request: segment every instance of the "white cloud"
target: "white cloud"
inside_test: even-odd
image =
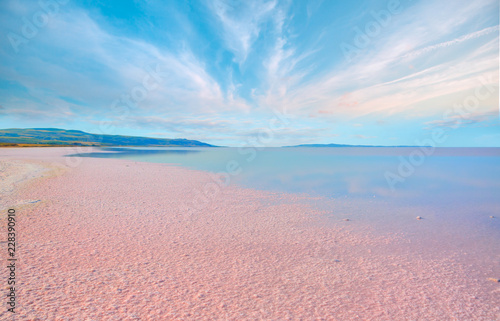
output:
[[[469,113],[464,115],[460,114],[457,114],[450,116],[446,119],[442,119],[431,121],[425,123],[427,129],[432,129],[437,127],[444,128],[457,128],[463,126],[477,126],[481,123],[483,123],[482,126],[493,125],[498,126],[500,125],[498,122],[499,115],[499,111],[491,111],[489,112],[479,112]],[[493,120],[496,121],[492,124],[487,123]]]
[[[183,12],[179,12],[186,33],[173,37],[180,42],[172,45],[150,38],[143,40],[135,34],[111,28],[97,11],[88,11],[70,2],[50,23],[15,56],[8,43],[0,43],[0,70],[3,80],[18,85],[24,98],[15,100],[20,93],[0,89],[0,102],[4,107],[1,114],[21,118],[78,118],[120,120],[109,108],[113,101],[129,94],[148,76],[148,67],[160,66],[161,76],[160,87],[147,92],[147,97],[121,122],[136,129],[156,126],[164,132],[202,136],[204,132],[212,132],[215,139],[242,137],[265,127],[265,121],[273,117],[272,111],[285,109],[294,117],[292,126],[282,131],[282,136],[307,141],[316,135],[329,135],[328,127],[333,123],[372,125],[360,118],[375,114],[378,119],[388,114],[404,117],[428,117],[438,114],[479,86],[478,80],[480,76],[492,79],[489,83],[498,88],[498,26],[492,25],[495,15],[484,14],[499,6],[494,0],[465,1],[461,0],[450,2],[425,0],[413,3],[400,14],[392,16],[391,25],[387,27],[350,63],[340,60],[318,72],[321,59],[330,54],[325,52],[327,37],[337,31],[338,26],[320,25],[314,32],[321,37],[304,45],[299,38],[303,22],[296,23],[303,17],[308,27],[314,24],[320,6],[329,4],[320,0],[308,3],[301,18],[289,1],[208,1],[200,11],[209,12],[207,27],[213,27],[206,39],[195,23]],[[36,2],[5,1],[1,4],[0,25],[20,29],[19,17],[30,14],[39,9]],[[498,96],[481,102],[480,112],[498,107]],[[210,49],[195,48],[197,37],[213,42]],[[234,53],[234,63],[227,62],[227,51]],[[169,10],[176,11],[176,5],[168,5]],[[293,126],[301,135],[292,135]],[[221,38],[213,37],[218,31]]]
[[[407,54],[402,57],[402,59],[409,58],[414,58],[421,55],[426,54],[437,49],[443,48],[455,45],[465,41],[480,37],[486,35],[490,33],[499,31],[499,25],[491,27],[485,28],[479,31],[473,32],[457,38],[450,41],[443,42],[438,44],[429,46],[422,49],[416,50]]]
[[[277,5],[277,1],[255,1],[237,2],[225,0],[217,0],[213,1],[208,1],[207,4],[222,25],[223,36],[229,46],[236,55],[238,63],[244,63],[249,53],[254,42],[258,37],[261,31],[262,23],[271,17],[273,12]]]
[[[179,52],[164,51],[149,43],[126,37],[113,35],[104,30],[83,9],[73,8],[52,18],[50,27],[32,41],[31,47],[25,48],[26,56],[7,55],[6,60],[12,63],[1,67],[4,78],[18,83],[33,92],[47,89],[43,95],[31,94],[42,102],[39,109],[50,108],[61,104],[60,95],[87,102],[93,108],[99,107],[108,108],[115,99],[119,99],[123,95],[129,95],[133,87],[140,86],[144,77],[148,74],[147,67],[161,65],[162,82],[157,89],[148,93],[147,99],[140,104],[140,108],[151,110],[179,109],[189,106],[191,112],[218,112],[228,110],[249,110],[248,104],[239,97],[225,96],[216,80],[208,73],[204,64],[187,48]],[[32,66],[29,70],[20,64]],[[72,105],[81,109],[85,107]],[[38,52],[43,55],[33,55]]]
[[[456,34],[457,30],[466,31],[476,28],[474,21],[487,6],[494,6],[492,1],[446,3],[447,11],[442,8],[445,4],[426,1],[394,18],[394,31],[372,40],[372,49],[368,50],[354,62],[332,71],[324,77],[302,84],[298,80],[293,84],[282,83],[283,88],[279,91],[269,92],[265,99],[266,104],[273,106],[286,105],[291,112],[300,115],[320,114],[340,117],[355,118],[372,113],[405,112],[419,104],[423,106],[425,114],[439,113],[443,106],[450,106],[456,98],[449,95],[473,89],[481,85],[478,80],[479,76],[498,80],[498,26],[489,27],[471,31],[439,45],[427,45],[452,34]],[[429,53],[438,54],[423,63],[416,60]],[[459,45],[463,46],[450,53],[438,50]],[[288,80],[297,75],[293,70],[288,70]],[[428,103],[436,99],[442,100],[438,106]],[[493,81],[493,85],[498,86],[498,81]],[[450,9],[454,14],[450,15]]]

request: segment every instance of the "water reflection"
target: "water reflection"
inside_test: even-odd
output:
[[[254,188],[324,196],[334,199],[339,197],[362,198],[371,198],[375,197],[406,204],[459,204],[468,206],[500,203],[500,156],[500,148],[439,148],[420,165],[415,167],[413,173],[396,184],[392,191],[384,174],[388,172],[397,173],[402,160],[410,155],[414,148],[264,148],[251,153],[251,149],[223,148],[104,148],[95,152],[72,155],[82,157],[121,158],[139,161],[177,164],[196,169],[215,172],[225,172],[228,162],[236,162],[242,170],[239,175],[231,176],[232,182]]]

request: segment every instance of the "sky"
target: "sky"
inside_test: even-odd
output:
[[[52,128],[75,129],[93,133],[194,139],[220,146],[281,146],[314,143],[331,143],[365,145],[407,145],[432,144],[438,146],[500,146],[499,87],[499,0],[382,0],[240,1],[222,0],[190,1],[122,0],[118,1],[62,0],[23,1],[1,0],[0,8],[0,128]]]

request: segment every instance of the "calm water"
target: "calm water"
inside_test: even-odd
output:
[[[357,229],[364,225],[370,232],[402,236],[417,248],[405,248],[412,253],[436,253],[428,249],[443,251],[467,251],[476,255],[478,262],[493,254],[500,255],[500,148],[436,148],[430,156],[418,157],[425,154],[418,148],[264,148],[260,150],[231,148],[103,148],[94,152],[76,155],[82,157],[117,158],[146,162],[174,164],[194,169],[224,174],[215,177],[230,177],[230,183],[258,189],[316,196],[309,201],[315,207],[325,211],[325,219],[322,224],[337,224],[348,217]],[[489,268],[500,268],[500,261],[490,261]],[[423,220],[417,222],[416,216],[423,216]]]
[[[459,203],[463,205],[483,207],[488,204],[500,207],[500,148],[437,148],[428,157],[418,148],[264,148],[259,150],[231,148],[106,148],[93,153],[78,154],[85,157],[120,158],[138,161],[176,164],[190,168],[226,174],[224,178],[230,177],[230,182],[258,189],[281,191],[323,196],[334,199],[343,197],[358,198],[381,198],[393,202],[408,204],[429,204],[442,205]]]
[[[305,200],[326,213],[318,224],[330,224],[337,229],[345,224],[360,231],[403,237],[403,245],[383,250],[388,254],[403,251],[409,255],[428,255],[438,257],[445,253],[458,253],[465,263],[475,262],[475,266],[486,273],[497,273],[500,269],[500,173],[500,148],[442,148],[434,150],[431,156],[419,157],[421,150],[417,148],[267,148],[258,150],[230,148],[108,148],[77,155],[83,157],[118,158],[146,162],[167,163],[215,173],[225,173],[217,177],[230,177],[230,183],[265,190],[298,193],[319,197],[309,198]],[[240,169],[237,174],[231,175],[232,167]],[[422,216],[423,220],[416,220],[416,216]],[[350,218],[348,223],[343,218]]]

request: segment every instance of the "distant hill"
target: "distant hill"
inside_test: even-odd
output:
[[[68,130],[53,128],[43,128],[21,129],[12,128],[10,129],[0,129],[0,146],[29,146],[33,145],[38,146],[134,146],[191,147],[215,147],[212,145],[195,140],[179,139],[169,139],[142,137],[134,136],[106,135],[92,134],[77,130]]]
[[[355,145],[339,144],[335,144],[331,143],[333,144],[306,144],[291,146],[285,146],[288,147],[429,147],[427,146],[408,146],[404,145],[398,146],[388,146],[368,145]]]
[[[353,145],[337,144],[303,144],[302,145],[288,146],[285,147],[353,147]],[[355,146],[358,147],[362,147],[360,146]]]

